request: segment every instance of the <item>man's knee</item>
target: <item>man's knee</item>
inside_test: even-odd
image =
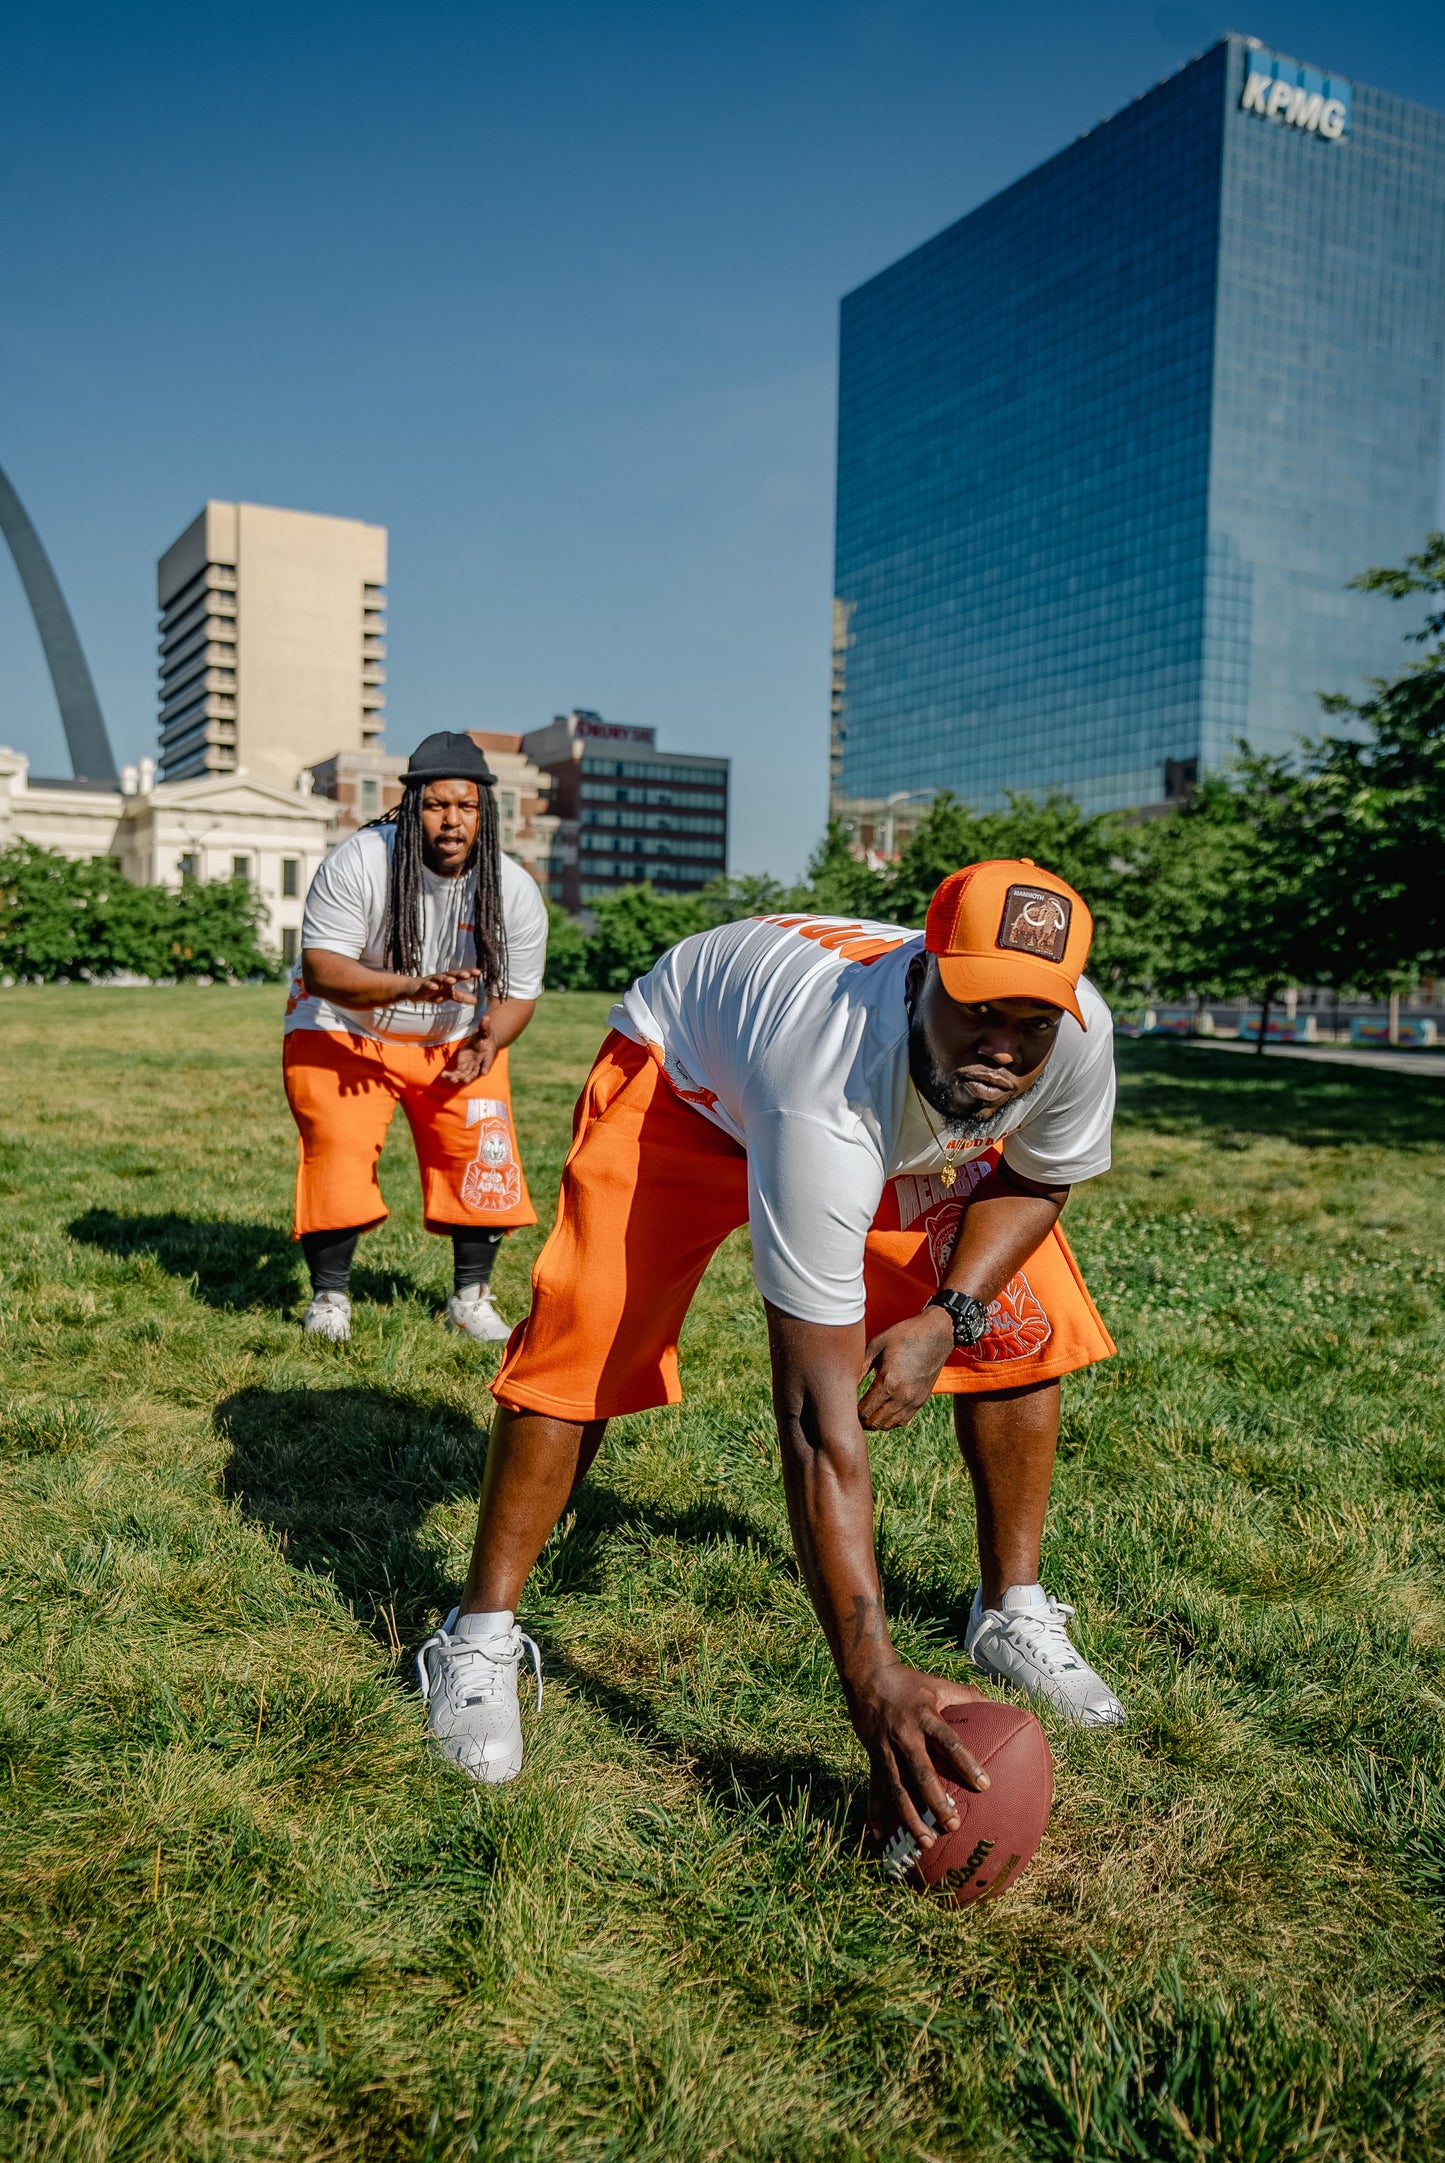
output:
[[[994,1390],[959,1392],[954,1397],[954,1426],[960,1442],[970,1442],[980,1431],[1028,1433],[1047,1430],[1057,1425],[1060,1396],[1060,1377],[1018,1384]]]

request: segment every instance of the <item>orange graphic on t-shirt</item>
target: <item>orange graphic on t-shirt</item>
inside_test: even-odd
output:
[[[898,949],[904,942],[902,938],[883,938],[863,934],[861,922],[843,923],[799,917],[776,916],[763,919],[782,928],[794,930],[828,950],[838,952],[847,960],[867,964]]]
[[[926,1234],[930,1259],[938,1284],[942,1283],[952,1259],[962,1221],[965,1203],[961,1201],[946,1201],[928,1212],[923,1219],[923,1227]]]

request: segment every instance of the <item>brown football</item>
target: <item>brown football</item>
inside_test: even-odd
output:
[[[992,1897],[1011,1885],[1032,1860],[1047,1824],[1053,1799],[1053,1763],[1046,1736],[1036,1717],[1024,1708],[989,1698],[947,1707],[943,1715],[991,1777],[987,1791],[971,1791],[933,1748],[930,1753],[944,1786],[960,1813],[959,1829],[939,1836],[932,1848],[924,1849],[904,1826],[899,1825],[883,1851],[883,1866],[897,1881],[961,1905]]]

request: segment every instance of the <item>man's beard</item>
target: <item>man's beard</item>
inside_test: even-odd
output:
[[[987,1136],[1000,1114],[1009,1109],[1011,1099],[982,1111],[977,1100],[957,1075],[942,1068],[932,1053],[924,1028],[916,1013],[910,1016],[909,1035],[909,1069],[914,1085],[928,1104],[943,1117],[952,1131],[970,1140]]]

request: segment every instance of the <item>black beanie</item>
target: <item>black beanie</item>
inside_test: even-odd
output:
[[[474,781],[480,786],[494,786],[495,778],[481,750],[467,733],[440,731],[428,736],[415,749],[401,778],[405,784],[419,784],[446,779]]]

